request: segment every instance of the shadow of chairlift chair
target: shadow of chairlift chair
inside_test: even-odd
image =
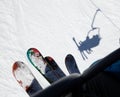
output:
[[[109,66],[115,62],[119,60],[120,60],[120,48],[118,48],[118,49],[114,51],[102,59],[93,66],[91,66],[80,75],[81,74],[74,74],[64,77],[61,79],[57,81],[50,86],[39,92],[32,96],[30,97],[80,97],[79,94],[81,93],[78,93],[78,87],[79,89],[81,85],[85,82],[91,79],[95,76],[101,72]],[[68,94],[71,93],[73,94],[70,96],[66,96],[63,94]]]

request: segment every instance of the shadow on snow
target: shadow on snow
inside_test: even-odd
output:
[[[83,59],[84,60],[88,59],[87,55],[85,54],[91,54],[92,50],[92,48],[93,48],[99,45],[101,39],[100,34],[100,28],[98,27],[93,27],[93,26],[95,19],[95,18],[97,14],[100,10],[101,9],[97,9],[95,13],[92,21],[91,28],[88,32],[85,40],[83,41],[79,41],[81,42],[77,43],[75,38],[73,36],[73,40],[76,45],[78,48]],[[92,36],[92,38],[89,37],[89,34],[94,31],[97,31],[97,34]]]

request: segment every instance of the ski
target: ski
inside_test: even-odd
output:
[[[59,79],[60,78],[58,74],[57,74],[52,66],[45,60],[43,56],[38,49],[34,48],[29,48],[31,49],[28,49],[27,53],[27,57],[30,62],[40,73],[41,74],[45,77],[48,82],[52,83]]]
[[[42,90],[42,87],[41,86],[36,79],[31,71],[24,62],[20,61],[16,61],[13,65],[12,70],[13,75],[21,87],[26,91],[29,96],[30,96],[38,91]]]
[[[51,66],[56,74],[60,77],[58,78],[61,78],[67,75],[65,75],[65,74],[58,65],[54,59],[50,56],[46,56],[45,59]]]
[[[78,69],[76,61],[72,54],[68,54],[65,58],[65,64],[67,69],[69,73],[69,74],[76,73],[80,73],[79,69]]]

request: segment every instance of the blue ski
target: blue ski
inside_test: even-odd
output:
[[[80,73],[80,72],[77,66],[76,61],[72,54],[68,54],[65,58],[65,64],[67,69],[70,74],[75,73]]]

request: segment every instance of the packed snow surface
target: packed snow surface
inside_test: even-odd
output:
[[[90,65],[95,61],[102,58],[111,52],[120,47],[120,0],[0,0],[0,58],[0,97],[28,97],[27,93],[24,90],[17,82],[12,73],[12,66],[15,61],[22,61],[26,63],[33,73],[39,82],[44,88],[50,85],[30,63],[26,57],[26,53],[29,48],[33,47],[37,48],[41,52],[43,56],[52,56],[67,76],[69,74],[65,66],[64,60],[67,54],[72,54],[75,58],[79,68],[82,73]]]

